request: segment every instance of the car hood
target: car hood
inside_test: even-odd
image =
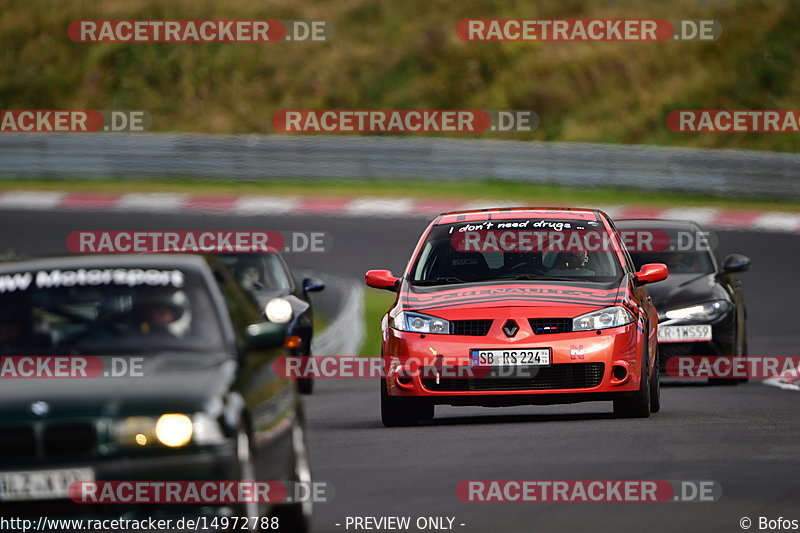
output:
[[[670,274],[668,279],[646,286],[658,311],[677,308],[711,300],[725,298],[724,289],[718,284],[714,274]]]
[[[32,418],[31,405],[35,402],[45,401],[49,406],[48,418],[64,417],[145,415],[169,412],[196,412],[208,407],[209,403],[225,394],[236,376],[237,361],[220,354],[172,353],[144,356],[141,375],[128,377],[68,378],[3,378],[0,384],[0,417],[7,419]],[[106,358],[105,369],[110,366]]]
[[[541,307],[552,308],[581,307],[588,311],[594,308],[601,308],[617,304],[622,292],[620,282],[563,282],[513,281],[512,282],[472,283],[438,286],[414,286],[404,281],[400,292],[404,310],[425,311],[447,309],[475,309],[509,307]]]

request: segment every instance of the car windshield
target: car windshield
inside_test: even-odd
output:
[[[597,222],[521,219],[449,224],[433,227],[412,270],[411,283],[418,285],[428,285],[499,280],[588,281],[605,282],[619,279],[622,272],[617,256],[608,242],[608,236]]]
[[[244,287],[253,290],[278,291],[291,289],[291,282],[278,255],[274,253],[259,254],[251,253],[238,253],[236,254],[221,254],[222,260],[236,275]]]
[[[224,344],[220,324],[203,278],[197,272],[177,270],[112,268],[108,269],[45,270],[0,274],[0,354],[89,354],[106,355],[134,353],[144,355],[169,351],[222,352]]]

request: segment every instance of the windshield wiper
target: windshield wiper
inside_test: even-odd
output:
[[[457,277],[438,277],[432,280],[422,280],[413,282],[413,284],[418,285],[433,285],[446,284],[467,283],[467,281]]]

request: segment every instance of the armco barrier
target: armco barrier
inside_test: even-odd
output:
[[[576,186],[603,186],[700,193],[730,197],[800,198],[800,154],[729,150],[672,148],[632,145],[530,142],[420,137],[393,137],[163,134],[155,133],[129,134],[16,134],[0,134],[0,177],[100,178],[111,177],[128,179],[162,177],[228,178],[239,180],[266,180],[278,178],[335,179],[387,179],[420,178],[436,180],[476,180],[483,179]]]

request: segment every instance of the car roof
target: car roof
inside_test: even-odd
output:
[[[458,222],[474,222],[489,220],[518,219],[523,218],[534,218],[560,220],[599,221],[602,212],[596,209],[553,207],[502,207],[498,208],[491,208],[454,211],[441,214],[434,220],[434,225],[448,224]]]
[[[154,268],[196,270],[207,268],[205,259],[197,255],[189,254],[149,254],[145,255],[131,254],[114,254],[112,255],[82,255],[46,258],[0,263],[0,273],[7,272],[16,272],[30,270],[79,269],[127,268]]]
[[[654,229],[676,231],[699,231],[701,228],[696,222],[688,220],[662,219],[615,219],[614,222],[618,229]]]

